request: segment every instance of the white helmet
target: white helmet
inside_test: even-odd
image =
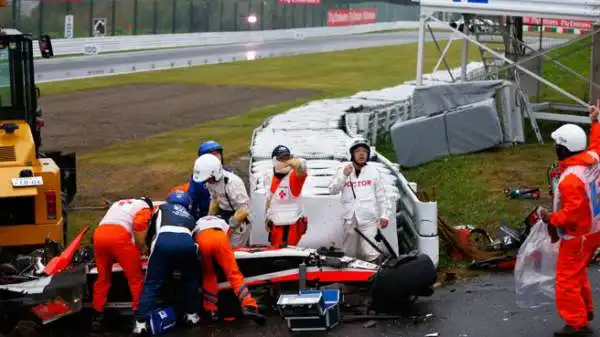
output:
[[[194,165],[193,176],[193,181],[197,183],[201,183],[213,177],[218,181],[223,177],[223,173],[222,164],[220,160],[217,156],[208,153],[200,156],[196,160]]]
[[[360,136],[353,139],[349,147],[349,151],[348,155],[350,160],[353,160],[354,156],[353,155],[354,150],[359,147],[364,147],[367,151],[367,158],[370,158],[371,154],[371,147],[367,140]]]
[[[565,124],[552,132],[551,137],[557,145],[561,145],[568,149],[571,152],[577,152],[585,150],[587,146],[587,136],[585,132],[582,128],[577,125],[573,124]]]

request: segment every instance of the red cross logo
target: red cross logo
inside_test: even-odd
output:
[[[282,189],[279,193],[280,199],[283,199],[286,195],[286,194]]]

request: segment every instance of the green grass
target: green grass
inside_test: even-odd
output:
[[[589,78],[591,50],[590,45],[591,41],[591,37],[587,37],[578,42],[572,44],[549,53],[548,56],[555,59],[559,62],[575,71],[586,78]],[[543,68],[543,76],[549,81],[556,84],[585,101],[589,101],[589,87],[586,82],[563,70],[560,67],[549,61],[544,61]],[[542,87],[544,101],[570,103],[575,103],[548,86],[544,85]]]
[[[247,154],[252,131],[268,117],[305,102],[326,97],[341,97],[364,90],[374,90],[396,85],[416,77],[416,45],[399,45],[364,49],[258,60],[133,74],[41,84],[41,90],[47,95],[136,83],[183,83],[201,85],[240,85],[295,89],[300,88],[316,90],[316,94],[306,99],[256,109],[240,116],[212,121],[185,129],[165,132],[145,139],[120,142],[101,150],[78,155],[78,177],[80,189],[79,193],[99,205],[103,195],[120,195],[146,188],[160,197],[175,183],[180,183],[188,176],[199,143],[208,139],[216,139],[224,145],[226,162]],[[76,213],[72,217],[73,226],[93,225],[103,213],[93,212]],[[439,54],[433,43],[426,43],[425,72],[431,72]],[[459,66],[460,45],[454,44],[449,53],[449,62],[451,67]],[[163,186],[159,190],[157,184]]]
[[[419,167],[403,170],[408,180],[418,182],[419,188],[429,191],[435,190],[439,214],[455,225],[470,224],[484,228],[494,234],[496,226],[503,222],[515,225],[520,225],[528,213],[537,205],[551,207],[551,200],[546,179],[546,169],[554,162],[555,158],[552,141],[548,135],[563,123],[547,121],[538,121],[545,143],[540,145],[532,134],[528,118],[524,123],[528,140],[526,144],[510,148],[488,150],[473,154],[451,156],[425,164]],[[589,73],[590,48],[586,47],[590,41],[589,37],[578,43],[551,52],[549,56],[554,57],[560,62],[587,77]],[[547,79],[586,101],[589,101],[587,85],[582,81],[569,74],[550,62],[545,61],[543,75]],[[539,200],[511,200],[505,197],[503,190],[505,186],[511,187],[528,186],[536,186],[541,188],[543,197]],[[574,103],[549,87],[544,86],[542,101]],[[385,156],[391,159],[395,158],[395,153],[389,141],[385,141],[377,147]],[[447,267],[452,264],[442,250],[441,267]]]

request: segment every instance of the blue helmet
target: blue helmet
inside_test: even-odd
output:
[[[221,145],[215,141],[211,140],[205,142],[201,144],[198,150],[198,157],[204,154],[209,153],[215,151],[219,151],[222,156],[223,152],[223,149]]]
[[[186,192],[178,190],[173,192],[168,195],[166,199],[166,203],[173,204],[178,204],[186,208],[187,209],[189,209],[191,204],[191,199],[190,195]]]

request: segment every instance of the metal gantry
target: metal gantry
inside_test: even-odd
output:
[[[461,81],[467,81],[468,46],[471,42],[479,47],[484,65],[486,78],[493,78],[502,71],[507,71],[509,80],[519,82],[518,70],[553,89],[573,101],[577,105],[532,104],[525,109],[530,111],[545,108],[563,109],[567,106],[569,111],[586,111],[591,105],[587,102],[525,67],[524,63],[540,58],[553,63],[570,74],[585,81],[592,89],[600,91],[600,86],[596,83],[547,55],[555,50],[577,42],[590,36],[594,37],[600,30],[595,26],[592,32],[584,36],[580,36],[564,43],[544,50],[536,50],[523,42],[523,16],[581,20],[597,22],[600,18],[600,0],[531,0],[527,1],[509,0],[419,0],[421,8],[419,23],[416,85],[423,85],[424,49],[426,30],[435,35],[429,27],[429,21],[442,22],[435,14],[439,12],[463,14],[464,19],[460,25],[451,25],[447,27],[453,34],[443,51],[434,37],[437,48],[441,54],[434,71],[444,62],[447,69],[446,55],[452,42],[458,39],[463,39],[461,58]],[[584,122],[584,117],[559,114],[541,113],[537,115],[543,119],[560,120],[567,122]],[[484,35],[502,35],[502,41],[493,41],[504,43],[504,53],[493,49],[480,38]],[[532,127],[536,131],[535,112],[529,116],[532,120]],[[491,64],[486,54],[492,55],[496,62]],[[532,51],[532,55],[525,56],[527,48]]]

